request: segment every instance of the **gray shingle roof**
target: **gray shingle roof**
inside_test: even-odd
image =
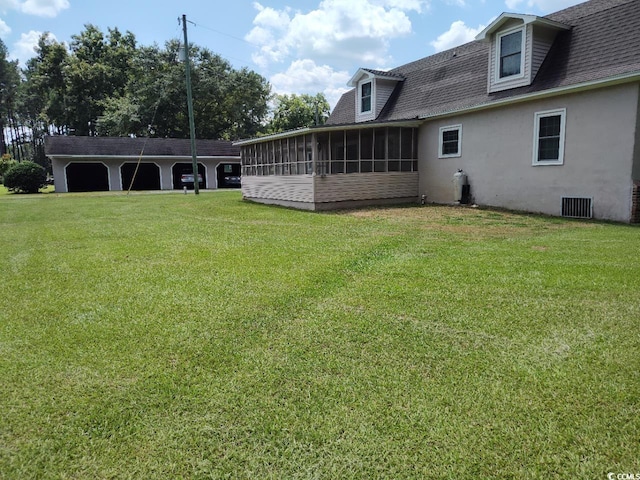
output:
[[[105,137],[70,136],[50,136],[45,138],[45,155],[79,155],[102,156],[139,156],[144,146],[143,156],[191,156],[190,139],[154,138]],[[196,144],[196,152],[199,157],[206,156],[235,157],[240,155],[240,149],[229,141],[197,139]]]
[[[404,78],[401,74],[395,73],[391,71],[387,71],[371,69],[367,68],[362,68],[362,70],[364,70],[374,75],[379,76],[395,78],[402,79]]]
[[[560,32],[531,86],[487,94],[487,78],[490,43],[475,41],[410,63],[393,69],[389,73],[402,75],[406,80],[399,84],[376,121],[383,122],[414,119],[424,115],[432,115],[469,108],[531,93],[598,80],[602,80],[622,74],[640,72],[640,0],[591,0],[547,16],[546,18],[572,26],[571,30]],[[327,123],[331,125],[355,123],[355,90],[351,90],[342,96]]]

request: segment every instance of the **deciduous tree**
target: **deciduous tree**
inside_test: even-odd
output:
[[[324,124],[330,113],[330,106],[323,93],[319,93],[314,96],[306,94],[298,95],[294,94],[290,95],[276,95],[275,100],[275,107],[272,120],[269,124],[268,129],[269,133],[275,133],[305,127]]]

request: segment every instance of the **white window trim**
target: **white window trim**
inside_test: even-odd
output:
[[[524,26],[520,26],[498,33],[495,38],[496,43],[495,66],[494,78],[496,84],[524,78],[525,74],[525,57],[526,35],[526,29]],[[522,31],[521,40],[521,54],[520,73],[503,77],[500,76],[501,41],[502,36],[503,37],[517,32],[518,31]]]
[[[362,81],[358,86],[358,110],[360,116],[368,115],[372,113],[374,109],[374,83],[373,79],[369,78],[369,79]],[[370,109],[363,111],[362,108],[362,103],[363,99],[362,94],[362,87],[367,83],[371,83]]]
[[[548,110],[534,113],[534,129],[532,166],[554,165],[563,165],[564,161],[565,137],[566,115],[566,108],[560,108],[562,109]],[[560,134],[558,154],[558,160],[538,160],[539,140],[539,131],[540,119],[546,117],[557,116],[560,115]]]
[[[438,158],[448,158],[461,157],[462,153],[462,124],[457,124],[448,126],[440,127],[439,131],[438,142]],[[449,131],[453,131],[458,130],[458,149],[457,153],[453,154],[443,154],[443,134]]]

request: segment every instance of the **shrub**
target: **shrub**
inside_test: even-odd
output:
[[[17,163],[15,160],[13,160],[9,154],[3,154],[0,158],[0,179],[1,181],[8,169],[8,168]]]
[[[33,162],[26,161],[9,166],[4,176],[4,183],[5,187],[14,192],[32,193],[36,193],[45,185],[46,179],[46,172],[43,167]]]

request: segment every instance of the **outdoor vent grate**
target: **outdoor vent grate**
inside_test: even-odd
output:
[[[592,198],[588,197],[562,197],[562,216],[564,217],[589,219],[593,217],[593,205]]]

